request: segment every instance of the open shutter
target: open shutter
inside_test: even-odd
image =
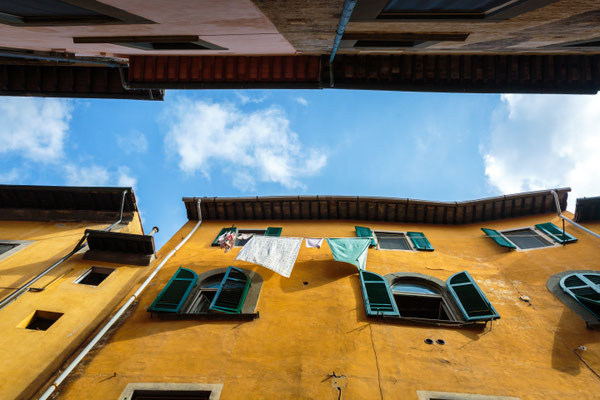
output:
[[[499,315],[475,282],[467,271],[463,271],[453,275],[447,281],[447,287],[450,292],[459,306],[464,317],[467,321],[492,320],[500,318]]]
[[[383,315],[394,316],[399,316],[399,313],[388,283],[386,279],[376,273],[359,270],[364,302],[367,315],[372,316],[379,316]]]
[[[217,235],[212,243],[212,246],[219,246],[218,239],[218,238],[226,232],[228,231],[232,231],[235,233],[237,232],[237,228],[235,227],[226,227],[222,228],[218,235]]]
[[[217,292],[209,308],[209,310],[233,314],[241,312],[250,284],[250,280],[242,270],[230,266],[225,274]]]
[[[590,273],[576,273],[565,276],[561,279],[560,284],[561,288],[572,297],[580,304],[589,311],[593,313],[596,318],[600,319],[600,274]]]
[[[268,227],[266,231],[265,236],[274,236],[278,237],[281,236],[282,228],[280,227]]]
[[[499,245],[503,247],[506,247],[510,249],[516,249],[516,246],[509,241],[499,232],[495,230],[486,228],[481,228],[482,230]]]
[[[373,233],[371,229],[367,227],[357,226],[355,226],[356,233],[357,237],[362,237],[371,238],[371,242],[370,246],[375,246],[376,244]]]
[[[420,251],[433,251],[434,249],[428,240],[423,233],[419,232],[407,232],[407,234],[411,240],[416,249]]]
[[[187,297],[199,278],[198,277],[195,272],[184,268],[179,268],[177,271],[165,287],[159,294],[151,305],[148,310],[156,312],[167,312],[176,313],[180,311]]]
[[[552,223],[545,223],[541,224],[537,224],[534,226],[550,236],[555,242],[560,243],[571,243],[579,240],[565,231],[564,236],[562,230]]]

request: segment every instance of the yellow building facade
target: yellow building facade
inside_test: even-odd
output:
[[[144,272],[145,266],[98,261],[98,257],[88,257],[89,247],[84,243],[111,225],[111,235],[144,236],[133,193],[130,188],[88,188],[13,186],[1,185],[0,190],[0,327],[2,334],[0,349],[2,357],[0,384],[0,399],[29,399],[109,314]],[[82,239],[84,246],[62,262],[57,263],[75,249]],[[137,262],[130,256],[130,261]]]
[[[161,267],[123,321],[77,367],[52,396],[62,399],[218,399],[356,399],[481,400],[596,399],[600,366],[598,332],[586,326],[586,311],[564,299],[565,290],[556,291],[557,274],[570,275],[580,271],[599,271],[600,240],[567,223],[566,232],[573,240],[557,243],[543,228],[549,223],[562,230],[562,221],[555,211],[552,191],[541,191],[460,203],[438,203],[399,199],[345,197],[203,198],[184,198],[189,221],[167,242],[150,268]],[[367,316],[368,300],[359,271],[355,265],[335,261],[326,241],[321,248],[307,248],[304,241],[289,279],[261,266],[235,259],[242,247],[227,252],[213,244],[224,228],[237,227],[237,234],[280,226],[282,237],[343,238],[357,236],[356,225],[370,229],[379,242],[368,250],[366,270],[386,279],[401,317]],[[198,305],[196,315],[184,315],[194,293],[209,293],[230,265],[240,269],[251,282],[239,313],[210,312]],[[454,298],[446,281],[466,270],[498,316],[469,322],[459,307],[470,308],[456,287]],[[148,312],[165,300],[164,290],[181,268],[193,271],[198,277],[184,297],[180,312]],[[408,232],[421,232],[427,239],[434,251],[417,251],[417,243],[409,240]],[[556,190],[562,210],[566,209],[567,189]],[[496,237],[483,234],[482,227],[499,233]],[[393,250],[404,238],[409,248]],[[498,245],[506,239],[516,247],[512,249]],[[437,318],[424,314],[437,307]],[[586,223],[597,232],[599,223]]]

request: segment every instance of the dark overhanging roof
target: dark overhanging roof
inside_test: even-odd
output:
[[[347,89],[452,92],[495,93],[567,93],[594,94],[600,89],[600,55],[588,54],[470,54],[417,54],[373,55],[338,55],[333,65],[333,87]],[[232,56],[131,56],[128,82],[130,87],[176,89],[226,89],[255,88],[318,89],[331,87],[328,56],[311,55],[283,56]]]
[[[132,221],[133,213],[137,211],[137,206],[133,190],[126,187],[81,187],[47,186],[0,185],[0,219],[7,220],[51,221],[74,222],[86,221],[107,223],[116,221],[119,217],[123,192],[126,191],[123,220]]]
[[[85,254],[83,258],[93,260],[111,262],[118,262],[122,264],[147,265],[154,259],[155,247],[153,236],[116,232],[110,232],[86,229],[89,250]]]
[[[461,202],[438,202],[400,198],[343,196],[294,196],[225,198],[213,197],[187,197],[183,198],[189,220],[197,220],[197,199],[201,201],[202,220],[345,220],[443,224],[463,224],[556,212],[554,197],[550,190],[544,190],[513,194]],[[555,189],[558,194],[562,211],[566,209],[569,188]]]
[[[592,197],[590,198],[578,198],[576,201],[576,205],[575,216],[574,218],[576,222],[582,222],[596,220],[600,220],[600,197]]]

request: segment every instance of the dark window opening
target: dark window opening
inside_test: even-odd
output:
[[[441,296],[426,296],[402,294],[394,293],[394,299],[401,317],[414,318],[420,318],[434,320],[450,320],[445,305]]]
[[[237,247],[241,247],[245,245],[253,236],[264,236],[266,232],[266,230],[262,229],[262,230],[240,229],[238,231],[235,243],[236,248]]]
[[[211,392],[209,391],[183,390],[135,390],[132,395],[131,400],[209,400]]]
[[[195,314],[209,313],[209,308],[212,303],[225,274],[221,272],[220,274],[216,274],[203,281],[198,287],[196,293],[191,296],[192,300],[182,313]]]
[[[9,251],[13,249],[19,245],[17,244],[12,244],[4,243],[0,243],[0,255]]]
[[[34,314],[30,321],[26,326],[26,329],[34,330],[38,330],[45,331],[51,327],[63,314],[59,313],[43,311],[38,310]]]
[[[583,42],[565,45],[563,46],[566,47],[600,47],[600,40],[595,40],[593,41]]]
[[[186,36],[126,36],[104,37],[77,37],[73,38],[73,42],[78,44],[99,43],[112,44],[150,51],[155,50],[159,51],[164,50],[227,50],[227,49],[202,40],[198,36],[188,35]]]
[[[438,18],[449,19],[479,19],[484,18],[486,14],[499,10],[516,2],[516,0],[480,0],[476,1],[470,0],[390,0],[377,18],[382,19],[396,18],[411,19],[433,19]]]
[[[85,273],[79,278],[74,283],[94,286],[97,286],[107,278],[114,270],[110,268],[92,267]]]
[[[397,41],[375,40],[359,40],[355,43],[354,47],[360,48],[361,47],[368,48],[366,47],[373,48],[389,48],[412,47],[417,47],[415,46],[425,43],[422,41]]]
[[[413,250],[409,243],[405,234],[401,233],[395,233],[375,232],[380,249],[405,250]]]
[[[531,229],[527,228],[501,233],[505,236],[518,247],[521,249],[527,249],[538,248],[545,247],[553,245]]]

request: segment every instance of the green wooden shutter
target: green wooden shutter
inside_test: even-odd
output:
[[[419,232],[407,232],[407,234],[411,240],[416,249],[420,251],[434,251],[434,249],[428,240],[423,233]]]
[[[560,243],[571,243],[579,240],[565,231],[564,236],[562,230],[552,223],[544,223],[542,224],[536,224],[535,227],[541,230],[545,233],[549,235],[555,242]]]
[[[225,274],[217,292],[208,310],[224,312],[225,313],[240,314],[250,285],[250,280],[243,271],[237,268],[230,266]]]
[[[600,319],[600,274],[594,273],[573,273],[562,278],[560,282],[561,288],[581,305],[593,314],[596,318]]]
[[[162,312],[167,312],[176,313],[180,311],[187,297],[197,281],[198,277],[195,272],[184,268],[179,268],[175,274],[156,298],[147,311]]]
[[[235,227],[225,227],[223,228],[222,228],[218,235],[215,238],[211,246],[219,246],[218,239],[218,238],[226,232],[228,231],[232,231],[235,233],[237,232],[237,228]]]
[[[278,237],[281,236],[282,228],[280,227],[268,227],[266,231],[265,236],[274,236]]]
[[[486,228],[481,228],[482,230],[499,245],[503,247],[506,247],[510,249],[516,249],[516,246],[509,241],[499,232],[495,230]]]
[[[371,238],[371,242],[370,246],[375,246],[376,242],[373,233],[371,229],[367,227],[357,226],[355,226],[356,233],[357,237],[366,237]]]
[[[464,317],[467,321],[492,320],[500,318],[499,315],[467,271],[465,271],[452,275],[447,281],[447,287],[454,298]]]
[[[399,316],[398,310],[388,283],[386,279],[376,273],[359,270],[362,289],[366,312],[368,316],[379,316],[383,315],[394,316]]]

